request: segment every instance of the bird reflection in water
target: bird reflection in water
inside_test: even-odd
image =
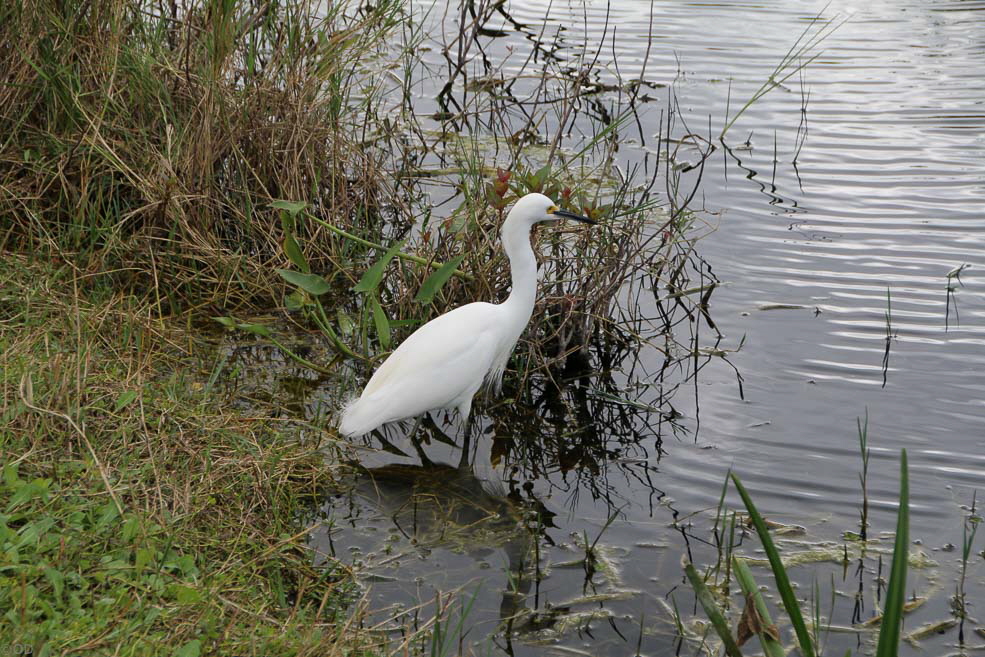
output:
[[[356,481],[351,491],[389,520],[402,537],[419,553],[426,556],[433,550],[440,549],[466,554],[478,563],[493,562],[496,552],[505,556],[506,572],[499,608],[499,618],[506,637],[517,630],[517,619],[528,621],[535,614],[527,605],[534,583],[540,581],[538,551],[539,541],[554,544],[546,530],[556,527],[553,522],[554,514],[528,491],[504,490],[503,485],[480,479],[469,465],[455,466],[427,461],[421,464],[396,463],[370,468],[355,466]]]

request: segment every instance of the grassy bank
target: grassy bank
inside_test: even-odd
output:
[[[0,8],[0,460],[0,605],[3,648],[39,654],[242,655],[360,654],[365,640],[354,630],[353,584],[343,568],[314,570],[299,517],[331,482],[318,445],[289,440],[284,421],[228,409],[207,382],[216,354],[195,327],[213,314],[276,304],[280,294],[274,267],[284,261],[278,212],[269,206],[272,198],[316,197],[322,211],[350,222],[356,205],[375,217],[377,152],[358,143],[372,93],[351,82],[372,59],[396,20],[393,5],[350,16],[300,1],[284,4],[217,2],[159,5],[121,0],[87,2],[10,2]],[[307,257],[323,270],[333,270],[334,245],[325,235],[304,234]],[[357,230],[371,232],[376,226],[367,220]]]
[[[298,528],[298,515],[330,482],[320,451],[283,437],[285,421],[233,413],[219,405],[206,384],[213,354],[193,334],[156,319],[148,305],[103,285],[87,286],[84,275],[72,268],[6,254],[0,266],[0,371],[2,375],[0,450],[3,466],[0,542],[2,549],[0,597],[5,643],[30,645],[34,654],[336,654],[359,645],[358,635],[348,631],[351,584],[343,570],[315,571]]]

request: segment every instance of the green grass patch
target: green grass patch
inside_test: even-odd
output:
[[[0,258],[0,469],[0,604],[4,641],[30,646],[34,655],[81,654],[161,655],[232,654],[254,655],[355,654],[371,640],[351,627],[358,615],[352,581],[342,566],[316,569],[306,543],[304,510],[313,506],[332,482],[322,452],[293,438],[283,420],[233,412],[205,385],[215,350],[205,339],[156,321],[147,307],[99,282],[83,286],[78,271],[7,254]]]

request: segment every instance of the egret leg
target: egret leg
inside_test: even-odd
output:
[[[432,465],[431,461],[427,456],[422,447],[419,440],[416,439],[416,434],[423,420],[424,415],[422,414],[417,417],[411,430],[408,436],[423,465],[428,466]]]
[[[458,466],[459,470],[469,470],[469,457],[471,450],[471,427],[473,420],[472,416],[469,414],[464,416],[462,450]]]

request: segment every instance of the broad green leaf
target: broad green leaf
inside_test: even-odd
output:
[[[190,604],[198,601],[202,598],[200,592],[195,588],[188,586],[179,584],[175,584],[170,587],[172,593],[179,604]]]
[[[213,317],[212,319],[227,328],[232,329],[236,328],[237,323],[235,319],[231,317]]]
[[[390,344],[390,328],[389,321],[381,305],[376,297],[371,297],[371,304],[375,326],[381,345],[384,349],[388,349]]]
[[[10,511],[23,504],[40,497],[46,501],[49,495],[48,488],[50,480],[37,478],[29,482],[23,481],[19,481],[8,501],[7,510]]]
[[[290,261],[300,270],[306,274],[310,273],[310,267],[297,242],[292,233],[287,232],[283,244],[283,248]]]
[[[339,333],[343,335],[352,335],[355,329],[355,324],[350,316],[341,309],[339,309],[336,314],[339,328]]]
[[[446,262],[429,276],[422,285],[414,300],[420,303],[431,303],[436,294],[446,282],[447,282],[464,259],[464,254],[455,257]]]
[[[11,490],[14,490],[19,484],[21,480],[18,476],[18,463],[7,463],[3,468],[3,477],[5,485]]]
[[[134,515],[130,515],[124,523],[122,530],[122,538],[124,542],[129,543],[137,533],[140,528],[140,522],[138,517]]]
[[[100,529],[107,526],[115,521],[119,516],[119,512],[114,502],[108,502],[102,506],[100,516],[95,524],[95,529]]]
[[[117,399],[114,406],[114,412],[118,412],[137,398],[138,394],[137,390],[129,390],[122,393]]]
[[[57,598],[61,599],[64,582],[64,575],[59,571],[50,567],[45,567],[43,571],[46,577],[51,584]]]
[[[293,217],[300,213],[307,205],[307,203],[303,201],[291,201],[279,199],[280,200],[275,200],[271,203],[271,207],[286,211]]]
[[[353,287],[353,291],[360,292],[368,292],[375,289],[379,284],[382,279],[383,274],[387,264],[400,250],[404,244],[404,240],[397,240],[388,250],[384,255],[365,272],[359,282]]]
[[[276,269],[277,273],[288,282],[315,296],[319,296],[328,292],[331,288],[325,279],[316,274],[304,273],[291,270]]]
[[[306,306],[311,304],[311,297],[302,290],[300,289],[296,289],[285,297],[285,307],[290,311],[296,311],[300,310]]]
[[[201,653],[201,641],[197,638],[186,643],[174,651],[173,657],[200,657]]]
[[[142,571],[144,567],[152,561],[154,556],[153,552],[149,549],[145,548],[139,548],[136,550],[134,564],[138,573]]]

